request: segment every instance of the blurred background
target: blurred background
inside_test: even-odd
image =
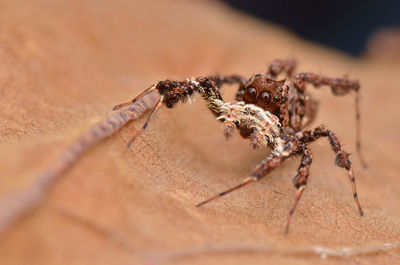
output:
[[[352,1],[344,0],[327,1],[307,0],[283,0],[279,1],[263,0],[226,0],[229,4],[237,9],[241,10],[270,22],[285,26],[299,36],[343,51],[351,55],[356,56],[363,54],[367,47],[367,41],[373,34],[379,32],[379,36],[386,39],[385,35],[389,35],[387,28],[391,28],[400,25],[400,1],[394,0],[356,0]],[[396,33],[400,36],[398,29]]]

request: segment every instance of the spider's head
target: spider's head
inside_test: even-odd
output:
[[[280,105],[284,103],[286,99],[284,91],[287,91],[285,80],[278,81],[271,79],[264,75],[258,74],[252,76],[248,82],[243,86],[243,95],[242,99],[245,103],[249,104],[253,104],[262,108],[279,117]]]

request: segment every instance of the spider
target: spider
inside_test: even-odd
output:
[[[308,144],[322,137],[327,137],[336,156],[335,163],[338,167],[344,168],[347,172],[351,185],[355,202],[362,217],[363,211],[359,202],[358,198],[353,170],[348,153],[343,149],[337,136],[331,130],[321,125],[308,130],[308,126],[314,121],[317,111],[317,102],[306,92],[306,85],[311,84],[317,88],[321,86],[329,86],[334,94],[338,96],[347,94],[354,90],[355,95],[357,150],[363,165],[365,164],[361,154],[360,135],[359,82],[342,78],[332,78],[312,73],[294,73],[296,60],[273,60],[265,74],[255,74],[250,79],[237,75],[220,75],[192,78],[181,81],[166,80],[155,83],[131,101],[117,105],[113,109],[118,109],[124,106],[132,104],[145,95],[154,91],[158,91],[160,98],[143,126],[128,143],[128,148],[134,141],[147,127],[149,123],[159,109],[164,104],[169,108],[173,107],[179,102],[185,103],[197,92],[207,103],[208,107],[218,120],[224,123],[224,134],[227,139],[231,138],[236,129],[244,139],[250,139],[253,148],[267,146],[271,151],[267,157],[257,165],[243,182],[195,205],[199,207],[246,185],[261,179],[291,156],[302,155],[301,160],[297,173],[293,179],[293,183],[297,191],[294,202],[289,212],[284,234],[288,233],[292,216],[306,187],[312,160],[312,154]],[[239,88],[236,94],[236,100],[231,102],[224,102],[219,89],[224,84],[238,84]],[[278,79],[283,73],[287,78]]]

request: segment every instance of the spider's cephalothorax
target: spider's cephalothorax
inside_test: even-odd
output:
[[[307,129],[315,118],[317,107],[317,102],[311,98],[306,91],[306,84],[309,83],[317,87],[325,85],[330,87],[334,95],[344,95],[354,91],[356,100],[356,112],[357,150],[364,165],[360,150],[359,99],[359,83],[345,78],[331,78],[311,73],[302,73],[294,74],[294,69],[296,64],[294,60],[274,60],[265,74],[255,74],[249,80],[239,75],[220,76],[222,75],[192,78],[181,81],[161,81],[151,86],[132,101],[115,106],[114,109],[134,103],[137,99],[148,93],[158,91],[160,98],[141,130],[129,141],[128,146],[145,130],[150,120],[164,103],[169,109],[179,102],[185,102],[197,93],[207,102],[209,108],[219,121],[224,123],[224,135],[228,140],[236,129],[242,137],[251,141],[253,149],[263,145],[268,146],[272,152],[260,163],[256,167],[244,182],[196,205],[199,207],[230,192],[262,178],[288,158],[295,155],[301,155],[302,159],[296,175],[293,180],[297,192],[296,199],[289,213],[285,231],[288,232],[291,217],[298,203],[307,184],[312,155],[308,143],[312,142],[321,137],[327,137],[336,156],[335,164],[340,167],[346,169],[352,186],[353,193],[360,215],[364,215],[358,200],[354,175],[348,153],[344,151],[338,139],[334,133],[323,126]],[[224,102],[219,89],[224,84],[238,84],[239,88],[236,97],[236,101]],[[284,79],[276,79],[281,73],[286,75]]]

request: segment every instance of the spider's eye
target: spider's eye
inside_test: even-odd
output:
[[[259,103],[263,105],[268,105],[271,101],[271,97],[269,93],[265,91],[259,94],[258,99]]]
[[[247,96],[249,100],[255,100],[257,96],[257,92],[255,88],[253,87],[248,87],[246,91]]]

